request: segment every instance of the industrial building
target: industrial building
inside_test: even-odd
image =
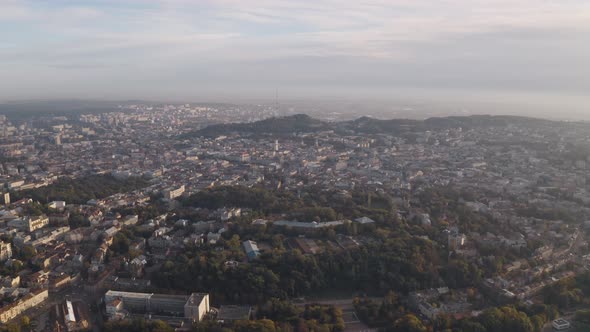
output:
[[[50,323],[47,329],[51,331],[60,332],[66,331],[70,332],[75,331],[82,331],[90,329],[90,316],[88,306],[81,301],[77,301],[73,302],[69,300],[65,301],[54,305],[50,311]]]

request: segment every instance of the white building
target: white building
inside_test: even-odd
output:
[[[53,201],[48,204],[48,207],[52,209],[61,210],[65,209],[66,205],[66,202],[64,201]]]
[[[210,311],[209,300],[209,295],[205,293],[193,293],[189,296],[146,293],[125,292],[109,290],[104,297],[106,305],[106,312],[111,317],[117,317],[118,314],[126,311],[137,314],[142,314],[157,313],[161,315],[165,313],[175,315],[182,314],[184,318],[194,322],[199,321]]]
[[[257,258],[260,254],[260,251],[258,247],[256,242],[249,240],[242,242],[243,247],[249,260]]]
[[[174,189],[173,188],[165,190],[163,193],[165,199],[172,200],[176,198],[181,196],[185,191],[185,187],[186,186],[182,185],[178,188]]]
[[[28,231],[31,232],[44,227],[48,225],[49,223],[49,219],[46,215],[42,215],[40,216],[36,216],[26,217],[25,220],[27,227]]]
[[[554,329],[559,331],[569,329],[571,325],[568,321],[562,318],[561,318],[554,320],[552,323],[552,325]]]
[[[0,241],[0,261],[5,261],[11,258],[12,256],[12,250],[11,245],[10,243],[6,243],[2,241]]]

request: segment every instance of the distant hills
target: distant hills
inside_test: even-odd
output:
[[[417,132],[429,130],[441,130],[461,127],[465,129],[480,127],[502,127],[514,124],[528,126],[554,126],[561,122],[526,117],[502,115],[497,116],[487,115],[436,117],[423,120],[397,119],[383,120],[367,117],[361,117],[355,120],[338,122],[325,122],[303,114],[289,116],[272,118],[250,123],[237,123],[212,125],[183,135],[185,137],[217,137],[222,135],[237,134],[256,136],[266,135],[281,136],[288,136],[296,134],[311,133],[330,130],[343,133],[382,134]]]
[[[212,125],[188,134],[188,136],[196,136],[215,137],[229,133],[273,134],[280,135],[297,133],[316,132],[332,129],[332,124],[316,119],[304,114],[298,114],[293,116],[281,117],[275,117],[255,122],[247,123],[236,123]]]

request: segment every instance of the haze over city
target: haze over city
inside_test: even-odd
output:
[[[590,332],[590,1],[569,0],[0,0],[0,332]]]
[[[0,5],[0,100],[8,101],[34,99],[90,99],[111,100],[142,99],[172,101],[273,101],[278,88],[282,100],[338,99],[387,101],[400,104],[405,101],[452,102],[465,109],[463,103],[498,102],[512,114],[524,109],[527,114],[534,114],[534,108],[539,107],[539,114],[550,117],[561,116],[584,117],[590,89],[590,42],[590,2],[581,0],[562,1],[508,0],[443,1],[348,1],[188,0],[51,1],[1,0]]]

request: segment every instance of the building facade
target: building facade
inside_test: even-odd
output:
[[[156,314],[162,316],[181,316],[191,321],[199,321],[210,311],[209,302],[209,295],[204,293],[194,293],[188,296],[184,295],[171,295],[147,293],[124,292],[109,290],[104,297],[106,305],[106,310],[110,317],[115,317],[125,311],[142,314],[147,313]]]
[[[2,241],[0,241],[0,261],[5,261],[11,258],[12,256],[12,248],[10,243],[6,243]]]
[[[37,306],[42,303],[48,299],[48,289],[42,289],[34,291],[20,299],[15,302],[0,308],[0,323],[6,323],[15,318],[21,314],[25,311],[29,309]]]

